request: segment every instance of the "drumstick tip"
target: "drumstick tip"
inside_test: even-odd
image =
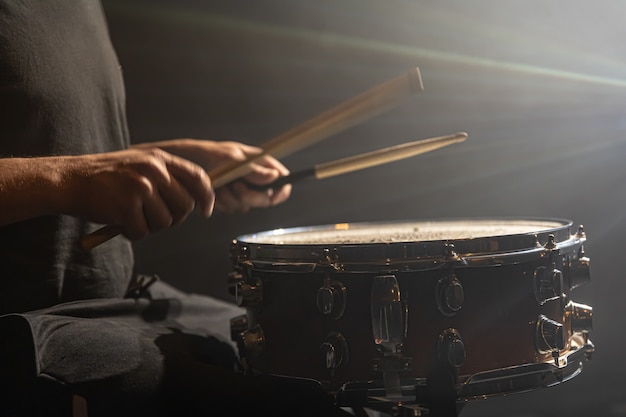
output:
[[[409,76],[411,88],[413,91],[417,91],[420,92],[424,90],[423,79],[422,81],[421,72],[419,68],[420,67],[415,67],[410,71],[409,72]]]
[[[465,141],[468,137],[468,136],[467,132],[461,131],[449,136],[448,137],[448,141],[450,141],[453,143],[460,143]]]

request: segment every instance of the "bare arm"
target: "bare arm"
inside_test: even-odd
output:
[[[0,225],[5,225],[40,216],[62,212],[58,203],[66,198],[60,195],[63,175],[61,167],[69,159],[65,157],[50,157],[48,158],[0,158]]]
[[[202,168],[186,160],[156,149],[130,150],[90,155],[30,158],[0,158],[0,224],[7,224],[39,216],[53,214],[69,214],[99,223],[112,223],[120,226],[127,237],[136,239],[182,221],[197,206],[202,215],[209,216],[213,211],[214,196],[208,176]]]

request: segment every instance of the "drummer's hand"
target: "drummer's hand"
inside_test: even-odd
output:
[[[246,212],[253,208],[271,207],[287,200],[291,193],[291,185],[287,184],[279,188],[260,191],[253,190],[246,186],[245,182],[260,185],[271,183],[280,177],[288,175],[289,171],[282,163],[272,156],[265,155],[249,165],[250,172],[240,179],[216,189],[215,209],[227,213]],[[243,161],[264,151],[260,148],[233,141],[218,141],[187,139],[175,139],[143,144],[134,146],[156,146],[166,151],[192,161],[201,166],[208,172],[219,167],[234,162]]]

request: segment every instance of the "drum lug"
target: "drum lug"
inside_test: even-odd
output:
[[[236,282],[234,287],[235,295],[235,300],[238,305],[242,307],[252,308],[259,307],[263,300],[263,295],[262,284],[260,280],[252,279],[248,281],[243,280]]]
[[[253,268],[252,262],[248,261],[243,261],[240,259],[237,260],[241,263],[235,265],[234,269],[227,275],[228,281],[228,288],[230,295],[237,299],[240,294],[240,288],[241,283],[245,282],[250,279],[251,272]],[[247,249],[245,246],[242,250]]]
[[[242,333],[248,329],[248,319],[247,314],[243,314],[230,319],[231,341],[236,342],[240,339]]]
[[[572,289],[576,288],[591,281],[590,272],[590,259],[584,255],[584,251],[581,249],[579,253],[577,259],[570,261],[568,278],[569,284],[569,288]]]
[[[344,336],[340,333],[335,333],[333,332],[327,336],[325,340],[320,347],[321,352],[325,363],[325,368],[332,371],[348,364],[349,356],[348,345]]]
[[[453,273],[442,278],[437,282],[436,291],[436,300],[438,308],[443,315],[450,317],[455,315],[462,307],[464,300],[464,289],[460,282]]]
[[[399,352],[402,348],[406,332],[406,303],[402,303],[399,285],[394,275],[374,276],[371,289],[371,319],[374,342],[382,349],[383,353],[390,352]]]
[[[540,315],[536,323],[535,342],[536,349],[540,354],[553,353],[557,353],[565,348],[566,342],[566,332],[563,325],[543,315]]]
[[[595,345],[589,340],[588,335],[589,334],[585,334],[584,341],[585,345],[584,346],[585,352],[585,356],[587,360],[591,360],[592,356],[595,351]]]
[[[236,291],[237,291],[236,287],[238,283],[242,281],[244,279],[242,271],[238,269],[233,271],[227,274],[228,291],[231,296],[235,297]]]
[[[541,265],[540,267],[536,268],[533,275],[534,284],[533,286],[535,297],[539,305],[544,305],[547,301],[561,299],[564,295],[563,275],[561,271],[555,268],[549,269]]]
[[[331,281],[326,278],[324,285],[318,289],[316,298],[318,310],[323,314],[328,316],[334,319],[338,319],[342,317],[344,313],[346,304],[346,287],[339,281]]]
[[[437,345],[437,355],[439,360],[456,368],[462,366],[465,361],[466,355],[466,349],[462,338],[458,330],[451,328],[445,330],[438,336]]]
[[[264,335],[262,329],[258,324],[255,327],[242,331],[239,335],[237,343],[240,355],[245,358],[257,357],[263,349],[265,341]]]
[[[570,324],[572,331],[587,334],[592,330],[592,315],[593,310],[592,307],[587,305],[570,301],[566,306],[566,317],[570,319]]]

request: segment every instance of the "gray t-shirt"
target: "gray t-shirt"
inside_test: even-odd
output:
[[[111,43],[102,7],[97,0],[0,0],[0,157],[22,157],[52,155],[73,155],[118,150],[130,146],[125,110],[125,95],[121,68]],[[78,244],[80,237],[101,227],[70,216],[49,216],[26,221],[0,228],[0,313],[24,311],[50,306],[61,302],[80,299],[120,297],[124,295],[133,271],[132,247],[126,239],[117,237],[88,252],[82,251]]]
[[[99,227],[65,215],[35,219],[0,228],[0,415],[54,416],[70,415],[75,393],[84,399],[90,417],[216,415],[249,416],[253,415],[350,417],[348,413],[333,404],[334,399],[317,384],[308,380],[266,376],[250,377],[239,372],[234,342],[230,341],[230,319],[245,313],[240,307],[206,296],[184,294],[160,281],[148,289],[146,298],[122,298],[132,274],[132,254],[129,242],[119,236],[85,253],[77,245],[81,236]],[[124,106],[124,92],[120,67],[111,45],[98,0],[0,0],[0,157],[60,154],[67,155],[123,149],[129,145]],[[2,313],[35,310],[19,314]]]

